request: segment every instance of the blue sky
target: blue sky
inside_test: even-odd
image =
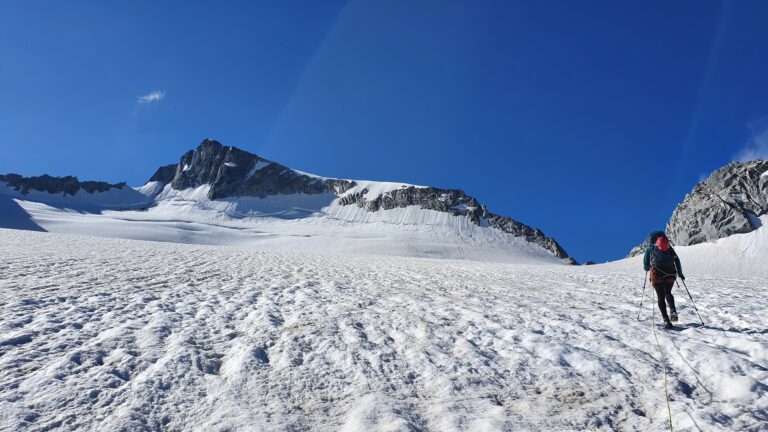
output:
[[[142,185],[158,166],[171,163],[208,136],[298,169],[328,176],[399,181],[466,190],[494,211],[543,229],[580,261],[621,258],[651,230],[662,228],[676,205],[704,175],[737,158],[768,157],[768,1],[622,1],[431,1],[179,2],[0,1],[0,173],[75,175],[81,178]]]

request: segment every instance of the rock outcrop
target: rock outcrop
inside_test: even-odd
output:
[[[751,232],[759,227],[760,223],[757,217],[768,213],[768,160],[760,160],[741,163],[733,162],[717,170],[705,180],[695,186],[692,192],[687,194],[683,202],[676,207],[667,225],[666,233],[675,245],[691,245],[716,240],[733,234]]]
[[[384,193],[369,200],[364,197],[369,193],[366,189],[359,192],[341,197],[339,205],[356,205],[369,211],[387,210],[415,205],[425,209],[451,213],[455,216],[466,216],[475,224],[489,226],[536,244],[550,251],[559,258],[567,260],[572,263],[576,263],[554,239],[546,236],[541,230],[525,225],[510,218],[492,213],[474,198],[457,189],[442,189],[431,187],[423,187],[408,186]]]
[[[0,181],[5,183],[23,195],[28,195],[30,190],[34,190],[51,194],[75,195],[78,191],[83,190],[88,193],[101,192],[105,192],[111,189],[121,189],[126,187],[126,183],[109,184],[109,183],[97,181],[79,181],[75,176],[55,177],[45,174],[40,176],[24,177],[18,174],[0,175]]]
[[[735,234],[750,232],[760,227],[761,223],[758,217],[768,213],[768,160],[757,160],[746,162],[733,162],[717,170],[706,179],[696,185],[693,189],[675,209],[666,227],[666,233],[674,245],[686,246],[712,241]],[[630,250],[629,257],[640,254],[648,244],[644,243]]]
[[[160,182],[166,184],[171,183],[175,177],[177,168],[177,164],[171,164],[158,168],[158,169],[149,180],[151,182]]]

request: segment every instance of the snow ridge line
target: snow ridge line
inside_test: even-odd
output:
[[[672,415],[669,400],[668,387],[667,366],[663,352],[660,345],[655,327],[655,308],[652,307],[652,319],[651,324],[654,337],[656,341],[657,345],[659,351],[664,373],[663,375],[664,381],[665,400],[667,408],[669,419],[669,426],[670,432],[673,432]]]

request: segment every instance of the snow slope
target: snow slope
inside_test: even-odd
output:
[[[704,243],[691,246],[674,246],[675,250],[680,257],[683,269],[685,275],[722,275],[737,278],[761,278],[768,288],[768,214],[759,218],[761,226],[756,230],[748,233],[732,235],[714,242]],[[613,270],[629,271],[633,269],[642,268],[642,255],[604,265]]]
[[[52,200],[43,193],[30,197],[0,194],[0,210],[9,209],[0,213],[0,227],[42,230],[50,232],[107,237],[196,244],[248,246],[262,250],[349,253],[369,253],[388,255],[526,263],[563,263],[550,252],[534,244],[487,226],[477,226],[466,217],[412,206],[371,212],[354,205],[338,205],[340,196],[332,193],[311,195],[305,194],[275,195],[264,198],[246,197],[209,200],[207,196],[210,186],[178,191],[153,181],[132,191],[144,200],[131,195],[118,210],[111,200],[110,206],[84,208],[78,204],[81,197],[68,204],[66,198],[56,197]],[[396,183],[361,181],[342,196],[366,190],[369,198],[407,185]]]
[[[289,430],[348,431],[621,430],[654,431],[669,430],[660,354],[668,361],[672,420],[676,431],[755,431],[768,430],[768,305],[762,273],[733,276],[688,272],[689,286],[707,325],[699,325],[686,297],[676,290],[683,329],[659,334],[661,353],[652,334],[652,302],[647,291],[640,321],[636,319],[644,274],[631,262],[600,266],[525,265],[380,256],[256,251],[250,248],[160,243],[0,229],[0,427],[4,430]]]

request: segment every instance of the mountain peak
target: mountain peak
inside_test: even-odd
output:
[[[212,200],[229,197],[248,196],[263,198],[270,195],[287,194],[317,194],[329,192],[342,192],[355,183],[342,180],[324,179],[301,173],[238,148],[224,145],[214,139],[204,139],[196,149],[184,153],[177,164],[160,167],[150,180],[168,184],[175,190],[182,190],[209,185],[208,198]]]
[[[546,236],[541,230],[528,226],[508,217],[494,214],[474,198],[457,189],[445,189],[396,183],[355,181],[320,177],[298,171],[235,147],[225,146],[214,139],[204,139],[197,148],[184,153],[177,164],[159,168],[150,180],[165,184],[178,191],[208,186],[207,199],[211,200],[250,197],[264,198],[281,195],[315,195],[326,194],[337,199],[334,204],[339,207],[357,207],[369,213],[412,207],[444,213],[457,217],[466,217],[473,225],[494,229],[537,245],[549,251],[554,255],[571,263],[576,263],[554,239]]]

